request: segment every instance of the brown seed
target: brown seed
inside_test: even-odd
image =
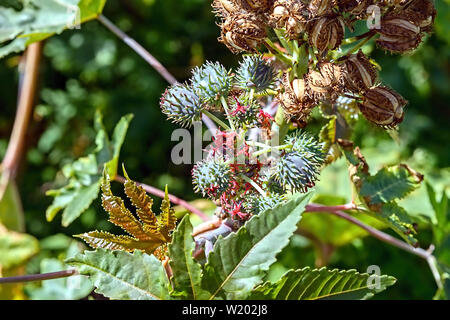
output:
[[[403,16],[396,15],[389,15],[383,18],[381,22],[381,27],[379,31],[380,37],[377,41],[377,43],[380,47],[392,52],[401,53],[415,49],[420,44],[422,37],[420,27],[415,24]]]
[[[293,81],[289,81],[289,74],[285,74],[282,83],[283,92],[279,94],[277,99],[279,100],[282,107],[285,112],[285,116],[287,120],[296,124],[301,127],[306,126],[308,118],[312,110],[318,103],[313,98],[306,79],[294,79]]]
[[[345,88],[351,92],[355,93],[359,93],[364,92],[368,89],[372,87],[375,83],[377,79],[377,71],[374,65],[370,61],[366,55],[360,50],[357,54],[354,54],[347,58],[343,64],[344,76],[345,84]]]
[[[317,71],[311,71],[307,74],[307,78],[308,84],[311,89],[313,96],[318,100],[327,100],[333,102],[336,100],[343,91],[344,87],[344,75],[342,71],[342,66],[328,62],[323,62],[318,64],[318,67]]]
[[[218,16],[224,19],[233,14],[236,14],[242,11],[242,7],[240,7],[236,0],[214,0],[212,4],[213,10],[214,8],[213,12]]]
[[[272,7],[274,2],[274,0],[240,0],[244,8],[250,11],[253,11],[259,13],[268,13]]]
[[[311,14],[312,17],[317,17],[325,15],[332,13],[332,8],[334,5],[335,0],[311,0],[309,4],[308,9]]]
[[[434,21],[436,14],[436,10],[432,2],[428,0],[414,0],[408,4],[401,13],[402,14],[415,24],[420,27],[422,32],[426,32],[431,31],[432,25]]]
[[[368,7],[374,3],[374,0],[338,0],[338,5],[340,10],[347,12],[355,16],[359,19],[363,19],[368,16],[367,9]]]
[[[309,41],[310,45],[318,49],[319,52],[322,53],[328,50],[332,50],[337,48],[341,43],[343,39],[345,31],[344,23],[341,17],[323,17],[316,20],[312,20],[308,25]]]
[[[243,13],[243,14],[232,15],[227,18],[221,26],[222,32],[219,41],[225,44],[232,52],[236,54],[243,51],[250,52],[255,52],[258,45],[263,41],[266,36],[265,26],[263,21],[255,15]]]
[[[408,102],[399,94],[392,89],[384,86],[378,86],[370,89],[363,96],[363,102],[358,104],[359,108],[366,119],[378,125],[389,128],[394,127],[403,120],[404,114],[403,109]]]
[[[269,25],[275,28],[285,28],[286,32],[286,36],[290,39],[294,39],[298,38],[299,34],[305,31],[308,16],[308,12],[305,5],[299,0],[278,0],[274,3],[272,12],[269,18]]]

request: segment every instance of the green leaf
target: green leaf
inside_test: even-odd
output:
[[[430,204],[431,204],[435,212],[436,221],[438,226],[443,227],[445,226],[450,217],[450,215],[448,211],[448,198],[445,188],[442,193],[441,200],[438,202],[434,188],[428,183],[426,183],[426,187]]]
[[[10,180],[6,181],[7,185],[3,197],[0,201],[0,223],[10,230],[21,232],[25,231],[24,230],[24,217],[21,199],[18,190],[16,183]],[[0,182],[3,177],[0,172]]]
[[[402,199],[417,188],[423,179],[424,176],[414,171],[407,166],[402,164],[400,165],[381,169],[376,175],[367,177],[361,187],[360,193],[370,205],[372,205],[389,202],[396,199]]]
[[[340,141],[340,145],[349,164],[349,168],[350,178],[353,183],[360,200],[367,208],[364,212],[372,216],[385,223],[411,245],[417,246],[419,241],[413,236],[417,233],[414,227],[413,221],[406,211],[395,202],[396,199],[401,198],[405,196],[417,187],[417,186],[423,179],[423,175],[413,170],[404,164],[380,170],[375,176],[370,175],[369,167],[358,146],[354,149],[352,141]]]
[[[27,234],[21,233],[16,232],[7,230],[4,226],[0,224],[0,269],[9,269],[21,265],[34,255],[39,251],[39,242],[33,237]]]
[[[80,24],[96,18],[101,12],[107,0],[29,0],[23,3],[23,7],[18,11],[8,7],[0,6],[0,16],[3,18],[0,21],[0,43],[8,43],[0,48],[0,58],[10,53],[22,51],[30,44],[60,33],[66,29],[76,27]]]
[[[71,202],[67,206],[62,215],[62,225],[66,227],[68,226],[76,219],[86,210],[88,209],[91,204],[97,197],[99,192],[100,186],[100,181],[98,181],[89,186],[80,188],[76,193],[73,198]]]
[[[67,260],[66,263],[75,267],[82,275],[89,275],[91,280],[96,288],[96,292],[104,295],[112,299],[133,300],[160,300],[169,298],[169,281],[161,262],[152,255],[148,255],[140,251],[136,251],[132,254],[124,251],[113,251],[102,249],[98,249],[94,251],[87,251],[72,258]]]
[[[270,265],[276,261],[275,256],[288,244],[289,239],[297,228],[297,224],[306,205],[313,194],[309,193],[296,196],[291,200],[272,209],[253,217],[242,227],[238,231],[216,241],[213,252],[208,256],[208,262],[205,266],[203,280],[203,287],[213,294],[208,299],[220,298],[235,299],[245,299],[253,287],[261,282]]]
[[[183,299],[197,300],[206,299],[210,296],[210,293],[204,291],[201,287],[202,270],[200,265],[193,259],[192,254],[195,247],[195,243],[192,234],[193,228],[188,215],[182,220],[173,234],[173,241],[168,247],[170,259],[170,264],[173,274],[172,280],[173,288],[171,295],[175,297],[179,297]]]
[[[46,216],[48,221],[52,221],[59,212],[63,209],[62,225],[67,227],[85,211],[88,209],[92,202],[98,195],[102,177],[101,173],[105,166],[112,178],[116,175],[121,146],[123,145],[126,133],[133,115],[129,114],[121,118],[115,128],[113,134],[112,142],[111,143],[103,125],[101,112],[97,111],[95,116],[94,127],[97,132],[96,141],[97,146],[93,153],[85,157],[80,158],[70,164],[65,165],[62,169],[63,174],[68,180],[66,185],[60,189],[47,191],[47,196],[54,196],[54,202],[46,209]]]
[[[102,12],[107,0],[81,0],[78,5],[78,6],[80,10],[80,14],[81,22],[85,22],[94,19],[96,19]]]
[[[31,290],[27,290],[27,293],[32,300],[79,300],[89,295],[93,291],[93,286],[86,276],[76,275],[78,276],[72,276],[68,278],[63,278],[43,281],[41,287],[38,287]],[[46,273],[55,272],[67,269],[64,263],[54,258],[49,258],[47,259],[43,259],[40,264],[40,273]]]
[[[112,153],[112,158],[106,165],[108,171],[109,177],[114,177],[117,173],[119,157],[121,148],[125,139],[125,137],[129,127],[129,125],[134,116],[131,114],[129,114],[124,116],[120,119],[113,132],[113,134],[110,148]]]
[[[392,277],[384,275],[377,275],[361,274],[354,270],[341,271],[337,269],[329,270],[325,268],[312,270],[308,267],[299,270],[287,272],[280,280],[275,283],[268,282],[254,289],[249,299],[256,300],[301,300],[334,299],[346,300],[355,299],[367,299],[384,290],[395,283],[396,279]]]

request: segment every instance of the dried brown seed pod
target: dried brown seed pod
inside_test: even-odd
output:
[[[308,16],[308,12],[305,4],[304,4],[299,0],[276,0],[273,6],[272,12],[269,18],[269,25],[275,28],[285,28],[286,32],[286,36],[291,39],[297,39],[300,33],[305,31]]]
[[[363,96],[363,102],[358,104],[359,108],[366,119],[378,125],[389,128],[394,127],[402,121],[404,116],[404,108],[407,102],[402,96],[392,89],[384,86],[379,86],[369,89]]]
[[[408,4],[400,14],[404,15],[406,17],[415,24],[420,27],[422,32],[430,32],[436,15],[436,10],[431,0],[414,0]]]
[[[350,92],[357,93],[365,92],[368,89],[374,86],[378,76],[376,68],[370,61],[366,55],[360,50],[357,54],[353,54],[346,59],[342,65],[344,72],[345,89],[349,90]]]
[[[282,84],[283,92],[279,94],[277,98],[281,105],[285,113],[285,116],[287,120],[296,124],[300,127],[306,126],[308,118],[312,110],[317,104],[312,95],[306,79],[295,79],[290,81],[288,72],[286,73],[283,78]]]
[[[368,15],[367,10],[368,7],[374,3],[374,0],[338,0],[338,4],[339,8],[341,11],[349,13],[355,16],[359,19],[362,19]]]
[[[318,71],[310,71],[307,75],[307,80],[310,88],[314,97],[318,100],[327,100],[333,102],[336,100],[343,91],[344,87],[344,74],[341,65],[334,64],[329,62],[323,62],[318,64]]]
[[[310,21],[308,24],[309,41],[310,45],[318,49],[320,53],[330,50],[336,49],[341,43],[344,37],[345,29],[344,23],[341,17],[322,17],[322,18]]]
[[[395,53],[403,53],[415,49],[420,44],[422,37],[418,26],[403,16],[391,14],[383,18],[381,22],[381,27],[378,31],[381,37],[377,40],[377,44],[382,48]]]
[[[242,7],[239,6],[238,0],[214,0],[212,4],[213,10],[214,13],[218,16],[224,19],[229,16],[233,14],[236,14],[242,11]]]
[[[260,13],[269,13],[273,5],[274,1],[275,0],[241,0],[239,1],[243,4],[242,5],[246,10],[255,12]]]
[[[308,6],[308,9],[311,15],[312,18],[326,15],[332,13],[332,9],[335,5],[336,4],[336,0],[311,0]]]
[[[242,14],[232,15],[226,18],[223,24],[221,24],[222,32],[218,42],[224,43],[234,54],[239,53],[244,51],[249,52],[256,52],[256,49],[266,36],[265,26],[264,22],[258,17],[252,14],[246,13],[240,13]]]

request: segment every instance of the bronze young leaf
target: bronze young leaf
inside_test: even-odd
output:
[[[105,171],[102,183],[102,204],[104,208],[110,215],[109,221],[125,230],[129,235],[116,235],[102,231],[93,231],[76,236],[82,239],[93,248],[102,248],[114,250],[121,250],[132,252],[135,250],[141,250],[149,254],[153,254],[162,260],[166,255],[167,245],[171,240],[171,232],[175,229],[176,223],[176,217],[173,209],[170,208],[170,203],[167,188],[165,198],[162,203],[160,216],[156,217],[151,208],[153,201],[140,186],[130,179],[124,169],[126,180],[124,188],[126,194],[130,199],[136,210],[137,217],[125,206],[124,202],[120,197],[114,196],[111,190],[109,177]]]

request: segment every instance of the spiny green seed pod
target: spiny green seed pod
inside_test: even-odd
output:
[[[232,173],[228,164],[220,157],[211,157],[199,162],[193,167],[192,172],[194,191],[200,193],[204,196],[208,196],[214,199],[218,199],[222,193],[223,193],[228,189]]]
[[[200,100],[200,99],[190,86],[183,84],[175,84],[166,90],[160,101],[160,107],[165,115],[174,122],[183,126],[190,126],[195,121],[201,120],[201,113],[205,106]]]
[[[272,209],[277,206],[277,205],[286,201],[286,197],[283,195],[275,193],[263,197],[262,195],[254,196],[250,196],[244,204],[246,211],[254,215],[257,215],[267,210]]]
[[[292,144],[292,151],[297,152],[303,153],[306,158],[314,165],[319,166],[323,164],[325,157],[323,144],[318,142],[315,138],[310,135],[306,133],[303,133],[299,130],[285,137],[285,144]]]
[[[294,151],[284,154],[278,161],[274,168],[274,179],[282,185],[286,191],[299,192],[306,192],[309,188],[313,187],[318,175],[320,166],[316,161],[310,158],[310,152],[305,152]]]
[[[238,87],[246,91],[253,89],[257,92],[264,92],[268,89],[273,88],[275,76],[275,72],[273,67],[271,63],[266,61],[260,56],[246,56],[240,64],[236,77],[236,83]]]
[[[231,89],[232,87],[232,78],[229,72],[219,63],[208,62],[201,67],[197,67],[193,72],[193,77],[191,78],[192,86],[194,90],[202,100],[213,105],[217,104],[220,100],[221,97],[226,97]]]

